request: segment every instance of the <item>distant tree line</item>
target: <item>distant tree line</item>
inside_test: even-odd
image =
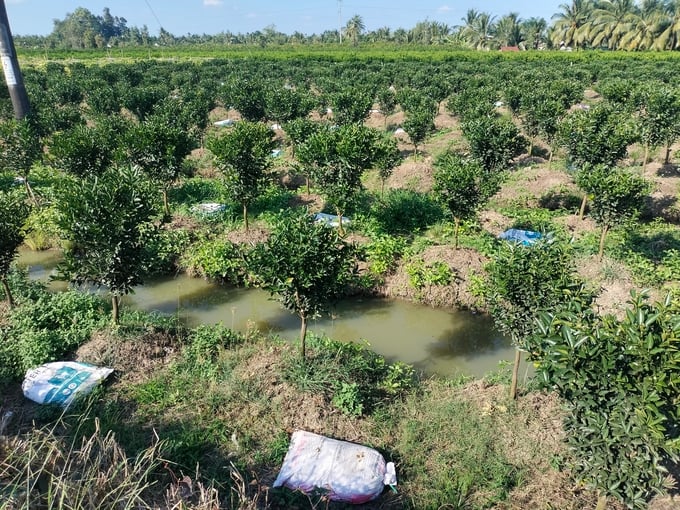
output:
[[[282,33],[273,25],[248,33],[234,33],[227,30],[214,35],[200,34],[173,35],[161,27],[157,35],[151,35],[147,26],[128,27],[126,18],[112,15],[107,6],[100,17],[80,6],[62,20],[55,19],[53,32],[46,36],[28,35],[15,35],[15,43],[18,47],[64,49],[88,49],[123,46],[178,45],[198,44],[275,46],[295,44],[338,44],[357,45],[361,42],[424,45],[447,45],[461,49],[494,50],[508,47],[523,50],[536,49],[601,49],[635,51],[646,50],[675,50],[680,48],[680,2],[675,0],[573,0],[559,5],[559,11],[552,16],[552,24],[540,17],[522,19],[516,11],[499,17],[486,12],[469,9],[459,25],[449,25],[442,22],[427,20],[417,22],[411,29],[383,27],[367,31],[360,15],[353,15],[341,30],[329,30],[309,35],[296,31],[291,34]]]

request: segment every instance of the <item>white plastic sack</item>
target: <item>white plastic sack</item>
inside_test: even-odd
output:
[[[386,463],[382,455],[374,449],[353,443],[332,439],[306,431],[295,431],[292,435],[290,445],[281,469],[272,487],[285,486],[292,490],[299,490],[305,493],[310,493],[316,489],[327,491],[328,497],[332,500],[360,504],[378,498],[386,485],[393,486],[397,484],[395,469],[393,462]]]
[[[325,213],[316,213],[314,217],[316,223],[324,224],[324,225],[332,227],[339,227],[339,219],[337,215],[333,215]],[[352,221],[348,218],[344,216],[342,218],[342,225],[349,225]]]
[[[23,392],[26,397],[40,404],[55,404],[64,407],[68,407],[76,397],[87,394],[100,382],[112,373],[114,369],[103,367],[97,367],[86,363],[74,362],[51,362],[28,370],[22,385]]]

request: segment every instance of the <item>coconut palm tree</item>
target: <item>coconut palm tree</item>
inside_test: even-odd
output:
[[[652,48],[658,35],[666,17],[664,13],[664,4],[662,0],[643,0],[639,7],[638,12],[630,16],[629,27],[628,31],[622,35],[619,44],[621,49],[630,51],[641,50],[648,50]]]
[[[522,30],[522,21],[517,13],[512,12],[501,17],[496,25],[495,38],[497,42],[500,46],[518,46],[526,39]]]
[[[596,7],[591,13],[591,18],[588,24],[588,38],[592,47],[599,47],[605,45],[610,49],[619,49],[620,42],[621,38],[631,30],[631,26],[634,19],[638,14],[639,10],[634,0],[601,0]]]
[[[475,49],[489,49],[491,43],[495,32],[494,17],[487,13],[477,11],[474,9],[469,9],[462,20],[464,24],[461,28],[461,34],[467,45]]]
[[[659,34],[656,38],[652,48],[658,50],[672,50],[680,47],[680,0],[669,0],[665,3],[664,12],[666,18],[662,23],[661,30]]]
[[[592,0],[572,0],[572,4],[559,4],[561,11],[551,16],[554,21],[552,36],[552,42],[557,46],[564,45],[569,47],[574,46],[582,46],[585,41],[585,31],[584,26],[587,26],[593,6]]]
[[[547,21],[543,18],[533,17],[522,22],[522,30],[525,35],[527,47],[533,48],[535,50],[539,49],[544,42],[546,42],[547,34]]]
[[[349,19],[344,29],[345,34],[347,38],[351,39],[354,46],[358,45],[359,38],[365,29],[365,26],[362,17],[359,15],[355,15]]]

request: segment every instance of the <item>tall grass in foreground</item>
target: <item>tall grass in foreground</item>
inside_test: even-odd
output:
[[[95,431],[90,435],[75,441],[58,431],[64,426],[62,419],[52,426],[34,430],[26,434],[5,436],[0,424],[0,510],[35,509],[58,509],[67,508],[71,510],[109,509],[113,510],[142,509],[189,509],[202,510],[221,508],[217,490],[211,485],[207,486],[186,476],[178,480],[160,454],[163,442],[157,441],[132,459],[128,458],[111,431],[104,433],[95,418]],[[252,508],[245,498],[245,490],[238,490],[244,483],[240,473],[232,469],[231,477],[236,487],[232,496],[237,505],[231,508]],[[160,487],[159,472],[164,468],[170,474],[171,482],[167,488]]]

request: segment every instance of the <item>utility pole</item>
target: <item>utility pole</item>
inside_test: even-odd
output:
[[[0,0],[0,57],[5,78],[9,91],[16,119],[21,120],[29,114],[30,110],[30,105],[18,61],[10,28],[4,0]]]

